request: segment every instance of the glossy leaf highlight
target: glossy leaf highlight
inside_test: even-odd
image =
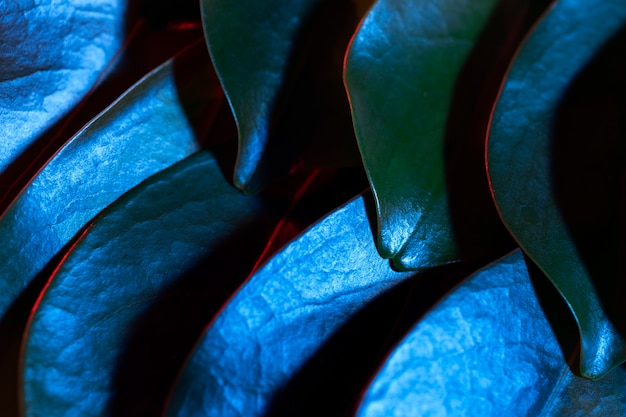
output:
[[[124,193],[149,176],[169,166],[196,151],[212,115],[222,98],[217,79],[212,71],[204,45],[199,42],[195,47],[149,74],[69,141],[46,165],[0,218],[0,234],[5,239],[0,249],[0,316],[4,314],[16,297],[35,276],[72,238],[90,219]]]
[[[621,366],[599,381],[591,381],[573,374],[564,358],[560,343],[542,307],[554,308],[554,296],[559,304],[558,293],[547,299],[546,292],[542,290],[543,303],[536,296],[537,281],[546,277],[531,278],[520,250],[481,270],[456,289],[420,321],[389,357],[367,390],[357,413],[358,417],[423,415],[503,416],[617,416],[626,413],[626,396],[623,387],[626,369]],[[564,327],[567,317],[561,316],[556,326]]]
[[[618,275],[618,238],[611,236],[619,229],[620,207],[610,201],[622,194],[620,179],[624,169],[622,138],[615,124],[597,139],[593,137],[603,122],[612,120],[609,113],[594,111],[594,106],[604,110],[607,99],[622,103],[623,98],[612,99],[610,93],[603,96],[588,92],[598,88],[599,78],[610,77],[618,66],[616,62],[605,62],[604,72],[597,71],[586,96],[577,96],[579,80],[613,37],[626,26],[626,4],[620,1],[593,2],[578,0],[559,0],[539,24],[525,43],[511,69],[494,112],[488,143],[487,161],[493,195],[503,220],[521,246],[553,282],[569,304],[577,320],[581,337],[580,372],[589,378],[598,378],[626,359],[623,299],[618,291],[622,277]],[[562,116],[576,106],[585,114]],[[623,56],[623,47],[618,45],[612,49],[614,56]],[[593,126],[580,124],[581,117],[587,118]],[[609,91],[618,85],[599,88]],[[616,168],[618,179],[611,178]],[[592,134],[580,136],[587,129]]]
[[[492,0],[458,2],[445,0],[413,1],[380,0],[368,13],[351,43],[346,60],[344,77],[351,104],[355,129],[362,156],[376,199],[378,222],[377,244],[382,255],[392,259],[397,267],[410,269],[427,267],[456,261],[459,257],[448,201],[445,160],[446,127],[458,77],[496,3]]]
[[[287,246],[273,258],[242,287],[210,326],[183,370],[168,409],[168,416],[258,416],[267,413],[273,398],[294,373],[356,312],[375,297],[412,275],[394,272],[387,261],[380,258],[376,251],[362,198],[358,198],[329,215]]]

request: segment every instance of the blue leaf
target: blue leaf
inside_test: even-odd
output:
[[[358,412],[359,417],[424,415],[443,416],[571,416],[575,415],[608,416],[624,415],[626,411],[626,394],[622,388],[626,370],[621,366],[598,382],[573,375],[560,343],[567,354],[571,354],[563,338],[553,331],[542,306],[550,311],[555,301],[563,303],[556,294],[546,300],[545,294],[555,290],[542,276],[531,280],[522,252],[518,250],[478,272],[455,290],[419,322],[388,358],[366,391]],[[539,278],[544,281],[542,304],[537,298],[534,286]],[[562,328],[572,317],[560,316],[558,326]],[[559,311],[569,313],[564,304]]]
[[[124,34],[127,0],[89,0],[78,2],[13,0],[3,1],[0,7],[0,60],[2,64],[0,71],[0,159],[0,172],[4,171],[30,145],[45,131],[69,111],[87,92],[96,81],[123,42]]]
[[[413,275],[393,271],[388,262],[377,254],[363,200],[359,198],[329,215],[287,246],[252,277],[233,298],[209,328],[182,373],[168,409],[169,416],[261,416],[268,411],[272,399],[286,383],[320,348],[334,333],[362,308],[375,298]]]
[[[204,45],[199,44],[174,60],[169,61],[144,78],[75,136],[54,156],[0,218],[0,233],[5,239],[0,248],[0,261],[4,267],[0,271],[0,317],[4,315],[13,301],[36,275],[90,219],[125,192],[149,176],[171,165],[197,150],[204,120],[222,99],[215,76],[212,72]],[[183,73],[186,82],[180,81]]]

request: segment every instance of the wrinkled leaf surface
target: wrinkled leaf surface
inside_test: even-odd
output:
[[[626,413],[626,369],[620,366],[599,381],[591,381],[573,374],[564,358],[559,341],[540,305],[522,253],[518,250],[478,272],[455,290],[424,318],[393,351],[365,394],[357,414],[359,417],[424,415],[443,416],[450,415],[477,416],[617,416]]]
[[[332,213],[287,246],[273,258],[244,285],[210,326],[183,370],[167,411],[169,416],[261,416],[277,404],[272,404],[273,398],[294,373],[356,312],[375,297],[402,281],[411,277],[409,273],[394,272],[388,263],[377,254],[362,197]]]
[[[102,212],[89,224],[58,266],[36,308],[28,328],[24,350],[23,378],[23,403],[27,416],[52,415],[74,416],[143,415],[157,412],[168,388],[154,383],[162,378],[173,378],[185,355],[165,346],[182,346],[190,349],[209,317],[200,320],[199,329],[196,316],[217,309],[245,276],[254,261],[254,256],[244,257],[251,252],[258,255],[274,222],[261,198],[244,196],[224,180],[216,160],[205,150],[144,181]],[[148,397],[140,395],[146,387],[156,386]]]
[[[604,61],[604,69],[592,71],[591,83],[586,78],[587,66],[603,54],[602,49],[622,29],[621,42],[613,47],[613,56],[623,57],[623,33],[626,22],[626,3],[619,1],[596,2],[573,0],[560,0],[548,13],[525,43],[511,69],[494,112],[488,143],[487,161],[493,195],[502,218],[520,245],[553,282],[569,304],[578,322],[581,340],[580,372],[591,378],[598,378],[625,359],[623,293],[618,291],[624,276],[618,276],[618,254],[619,238],[614,235],[624,211],[619,206],[625,151],[623,139],[623,107],[605,106],[607,102],[623,103],[623,96],[614,97],[613,91],[624,91],[623,61]],[[622,80],[620,84],[602,84],[601,79]],[[582,79],[589,89],[581,94],[578,85]],[[612,114],[621,108],[621,114]]]
[[[11,0],[0,3],[0,61],[2,65],[0,72],[0,172],[4,171],[21,153],[77,103],[95,82],[122,43],[124,35],[127,0],[90,0],[78,2],[67,2],[23,0]]]
[[[18,294],[64,245],[92,218],[121,195],[144,179],[182,159],[197,150],[207,121],[222,97],[204,45],[200,43],[174,60],[169,61],[144,78],[67,143],[38,174],[0,219],[0,234],[4,240],[0,248],[0,317],[5,312]]]

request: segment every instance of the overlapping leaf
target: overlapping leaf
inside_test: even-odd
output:
[[[390,356],[365,394],[357,416],[457,415],[472,416],[617,416],[626,413],[626,395],[623,388],[626,371],[622,366],[600,381],[595,382],[573,375],[565,358],[560,343],[542,308],[535,292],[545,277],[530,277],[522,254],[519,250],[473,275],[421,320]],[[553,309],[560,301],[566,315],[568,310],[554,291],[550,295],[543,284],[542,304],[562,319],[562,309]],[[558,323],[562,331],[566,320]]]
[[[362,199],[357,199],[329,215],[287,246],[254,275],[238,292],[208,329],[183,371],[168,409],[168,415],[245,416],[265,415],[271,407],[290,407],[290,404],[271,404],[278,392],[299,368],[303,366],[348,319],[374,298],[402,281],[412,277],[409,273],[394,272],[386,261],[377,254]],[[296,409],[284,415],[303,415],[308,411]]]
[[[286,200],[300,200],[303,189],[280,187],[253,198],[241,195],[223,179],[216,161],[207,152],[194,153],[212,121],[222,94],[200,48],[152,73],[76,136],[41,171],[0,219],[3,271],[0,275],[0,315],[4,313],[31,278],[75,236],[38,302],[26,336],[23,367],[23,407],[26,415],[157,415],[171,383],[204,325],[211,323],[180,376],[167,411],[170,415],[343,415],[398,330],[397,321],[370,355],[349,358],[363,365],[358,373],[336,376],[333,360],[345,353],[351,326],[372,326],[363,313],[378,314],[378,301],[416,281],[414,274],[394,272],[376,253],[362,198],[347,204],[291,243],[244,284],[217,318],[213,315],[252,269],[311,218],[279,220]],[[484,169],[484,138],[489,112],[509,60],[522,35],[549,0],[408,1],[380,0],[358,31],[348,57],[345,76],[353,107],[354,123],[378,208],[378,249],[399,268],[421,268],[499,252],[508,247],[492,205]],[[618,214],[620,193],[598,211],[608,219],[597,233],[593,222],[581,233],[571,213],[589,207],[563,197],[563,186],[574,194],[579,184],[602,184],[598,193],[582,188],[590,200],[601,202],[623,182],[624,145],[602,145],[611,164],[599,163],[610,182],[563,179],[562,167],[586,167],[584,158],[560,157],[559,146],[536,153],[518,153],[535,133],[552,124],[542,118],[586,119],[566,106],[556,112],[550,104],[577,101],[564,86],[624,19],[624,7],[614,0],[600,4],[561,0],[555,9],[572,14],[550,13],[519,56],[494,117],[494,128],[518,138],[503,140],[491,167],[495,196],[507,224],[533,258],[550,259],[551,265],[589,272],[583,281],[558,285],[576,312],[585,306],[596,337],[583,338],[583,374],[595,377],[622,360],[619,305],[605,297],[621,284],[597,276],[617,277],[620,261],[617,246],[625,241]],[[462,414],[489,415],[625,415],[622,366],[595,383],[573,375],[562,356],[571,352],[572,332],[561,316],[545,320],[519,251],[471,278],[425,318],[393,354],[363,399],[360,415]],[[278,176],[329,163],[344,163],[356,154],[339,68],[356,19],[369,5],[369,0],[236,2],[202,0],[208,45],[238,122],[240,144],[234,183],[248,193],[258,191]],[[0,7],[0,24],[9,35],[0,50],[12,79],[0,79],[0,95],[26,92],[5,108],[11,130],[25,110],[25,133],[36,139],[87,90],[121,39],[99,25],[121,28],[121,14],[133,12],[134,5],[108,2],[104,13],[95,12],[96,0],[54,8],[20,0]],[[541,167],[547,157],[558,167],[549,172],[560,184],[547,209],[519,198],[544,198],[544,179],[525,174],[504,186],[520,166]],[[177,16],[193,16],[192,2],[168,2],[142,2],[158,25],[177,24]],[[325,192],[342,184],[327,185],[306,203],[326,208],[339,204]],[[556,50],[569,59],[556,78],[545,73]],[[309,404],[321,385],[329,387],[319,401],[339,399],[341,410]],[[30,47],[43,38],[47,46],[66,41],[56,55],[38,54]],[[563,222],[568,227],[556,246],[542,235]],[[617,133],[618,116],[600,119],[605,133]],[[38,35],[26,37],[13,29],[25,26]],[[542,102],[527,114],[519,104]],[[14,159],[31,142],[25,141],[9,157]],[[83,228],[93,215],[130,190]],[[588,362],[588,351],[607,349]],[[98,27],[84,23],[83,16],[92,17]],[[304,183],[306,188],[320,172],[316,171]],[[537,288],[540,300],[550,290]],[[19,43],[23,56],[10,50]],[[519,216],[509,223],[507,210]],[[535,241],[519,238],[528,231]],[[38,27],[47,20],[53,28]]]
[[[261,198],[243,196],[223,178],[217,163],[209,153],[203,151],[150,178],[128,193],[93,220],[73,245],[55,272],[31,319],[24,348],[24,409],[27,416],[50,415],[78,416],[113,415],[142,415],[159,411],[159,398],[164,399],[163,381],[173,377],[185,356],[175,352],[190,349],[204,324],[244,277],[265,244],[275,218]]]
[[[283,196],[244,196],[224,179],[217,161],[205,150],[150,178],[129,192],[95,218],[72,245],[55,271],[35,310],[28,329],[24,351],[24,407],[28,416],[52,412],[65,415],[100,415],[129,416],[158,414],[172,382],[184,359],[206,324],[253,268],[285,226],[286,207]],[[301,211],[292,203],[287,209],[304,216],[317,215],[317,209]],[[303,196],[308,185],[306,180],[295,196]]]
[[[0,172],[5,171],[28,146],[32,145],[45,130],[51,127],[77,103],[95,82],[124,40],[128,0],[90,0],[79,2],[68,2],[21,0],[3,1],[0,7],[0,60],[2,64],[0,71],[0,164]]]
[[[367,15],[351,44],[346,61],[345,78],[351,102],[355,127],[362,155],[376,197],[379,231],[378,244],[382,255],[386,257],[398,257],[399,264],[408,267],[424,267],[439,263],[446,263],[456,259],[452,230],[446,203],[443,145],[446,119],[456,78],[495,2],[488,0],[451,5],[443,1],[379,1]],[[418,258],[405,248],[412,240],[423,249],[418,251],[423,258]]]
[[[596,2],[573,0],[560,0],[539,24],[522,48],[511,69],[494,112],[489,138],[487,159],[492,191],[502,218],[521,246],[549,277],[568,302],[579,325],[581,341],[580,373],[591,378],[598,378],[625,359],[623,293],[618,291],[623,276],[619,274],[618,257],[620,219],[623,215],[620,199],[623,192],[621,181],[624,169],[623,118],[613,112],[623,110],[623,98],[614,92],[624,91],[623,62],[624,28],[626,24],[626,3],[619,1]],[[607,52],[600,49],[621,30],[622,35]],[[594,61],[599,68],[584,69]]]
[[[0,247],[0,259],[3,266],[0,272],[0,317],[4,314],[19,293],[60,249],[97,213],[142,180],[180,160],[198,149],[208,121],[221,101],[222,96],[203,44],[199,42],[195,47],[149,74],[67,143],[38,174],[0,219],[0,233],[5,241]]]
[[[255,1],[203,0],[201,4],[207,41],[213,61],[237,120],[240,142],[234,177],[235,184],[247,192],[257,192],[275,178],[287,174],[297,164],[296,169],[348,161],[357,165],[360,161],[353,137],[349,108],[342,85],[341,72],[343,53],[357,21],[357,13],[363,13],[365,1],[354,2],[347,0],[334,1],[308,0],[281,0]]]
[[[364,163],[376,198],[378,222],[377,245],[382,256],[392,258],[395,266],[404,269],[422,268],[452,262],[464,257],[484,256],[507,247],[506,235],[499,222],[489,195],[483,160],[485,131],[491,104],[515,46],[546,2],[509,1],[501,3],[491,0],[457,2],[444,0],[414,1],[381,0],[371,10],[363,21],[350,46],[345,64],[345,81],[351,104],[356,133]]]

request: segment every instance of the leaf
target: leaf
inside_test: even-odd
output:
[[[382,256],[393,259],[394,266],[404,270],[428,267],[453,262],[463,258],[481,257],[511,247],[506,232],[502,228],[490,197],[484,166],[484,138],[490,109],[508,62],[519,40],[547,1],[506,1],[499,4],[492,0],[458,2],[444,0],[414,1],[380,0],[369,12],[355,35],[347,53],[344,76],[351,104],[356,134],[367,173],[375,195],[378,221],[377,246]]]
[[[256,416],[268,413],[273,398],[295,372],[353,315],[376,297],[413,275],[395,272],[376,252],[363,201],[361,197],[335,211],[288,245],[243,285],[208,329],[181,373],[166,415]],[[302,415],[303,410],[290,415]]]
[[[362,184],[350,174],[322,172],[303,178],[295,177],[279,184],[282,194],[271,188],[261,196],[244,196],[223,178],[220,160],[203,150],[144,181],[98,215],[64,253],[34,311],[25,344],[25,402],[31,416],[52,410],[62,415],[97,415],[130,416],[159,414],[176,373],[207,323],[252,270],[281,243],[302,231],[302,224],[316,219],[338,200],[343,201],[354,192],[352,183]],[[58,391],[65,383],[71,386],[72,400]],[[312,204],[310,199],[319,199],[320,191],[328,202]],[[81,350],[80,356],[66,354],[75,349]],[[55,380],[53,384],[46,383],[52,374]],[[58,324],[50,328],[50,320]]]
[[[0,234],[5,239],[0,248],[0,261],[4,267],[0,270],[0,317],[5,314],[10,305],[35,276],[91,218],[121,195],[144,179],[194,152],[205,134],[206,126],[222,97],[203,44],[199,42],[193,49],[160,67],[143,79],[68,142],[46,165],[0,218]]]
[[[140,415],[160,409],[158,399],[165,396],[162,379],[173,378],[184,356],[176,352],[189,350],[207,320],[243,279],[260,251],[275,220],[269,205],[261,198],[244,196],[224,180],[215,159],[204,150],[146,180],[101,213],[85,228],[66,254],[54,273],[31,318],[24,345],[23,376],[23,402],[26,416],[45,415],[84,416],[107,415]],[[141,389],[150,391],[153,396],[143,397]],[[150,372],[146,372],[144,363],[149,364]]]
[[[289,0],[253,1],[203,0],[201,4],[206,38],[212,59],[236,118],[239,131],[239,149],[234,176],[234,185],[249,193],[258,192],[275,178],[286,175],[293,170],[303,170],[312,167],[342,164],[361,164],[354,141],[349,109],[341,78],[343,53],[358,20],[357,14],[368,0],[359,0],[357,5],[348,0],[330,2],[319,0],[293,1]]]
[[[531,280],[521,251],[517,251],[478,272],[455,290],[417,324],[391,354],[365,393],[357,415],[363,417],[396,415],[532,416],[598,416],[623,415],[626,410],[626,395],[624,389],[626,370],[621,366],[599,381],[591,381],[573,374],[564,358],[558,339],[543,311],[534,289],[537,278]],[[545,304],[550,308],[560,301],[557,293]],[[563,320],[556,325],[563,326]]]
[[[2,38],[0,45],[0,58],[2,65],[0,72],[0,138],[0,173],[5,171],[30,146],[35,144],[37,139],[45,130],[49,129],[85,95],[111,60],[124,39],[126,0],[91,0],[61,3],[54,1],[13,0],[3,2],[0,6],[0,31]]]
[[[493,195],[503,220],[523,249],[554,283],[572,309],[578,323],[581,339],[580,373],[594,380],[625,360],[623,291],[617,292],[623,276],[618,274],[618,238],[621,188],[620,179],[624,172],[623,117],[623,91],[625,93],[623,52],[626,4],[617,0],[597,3],[561,0],[549,12],[528,38],[511,68],[494,112],[489,135],[487,161]],[[621,31],[621,43],[615,37],[610,48],[606,43]]]

